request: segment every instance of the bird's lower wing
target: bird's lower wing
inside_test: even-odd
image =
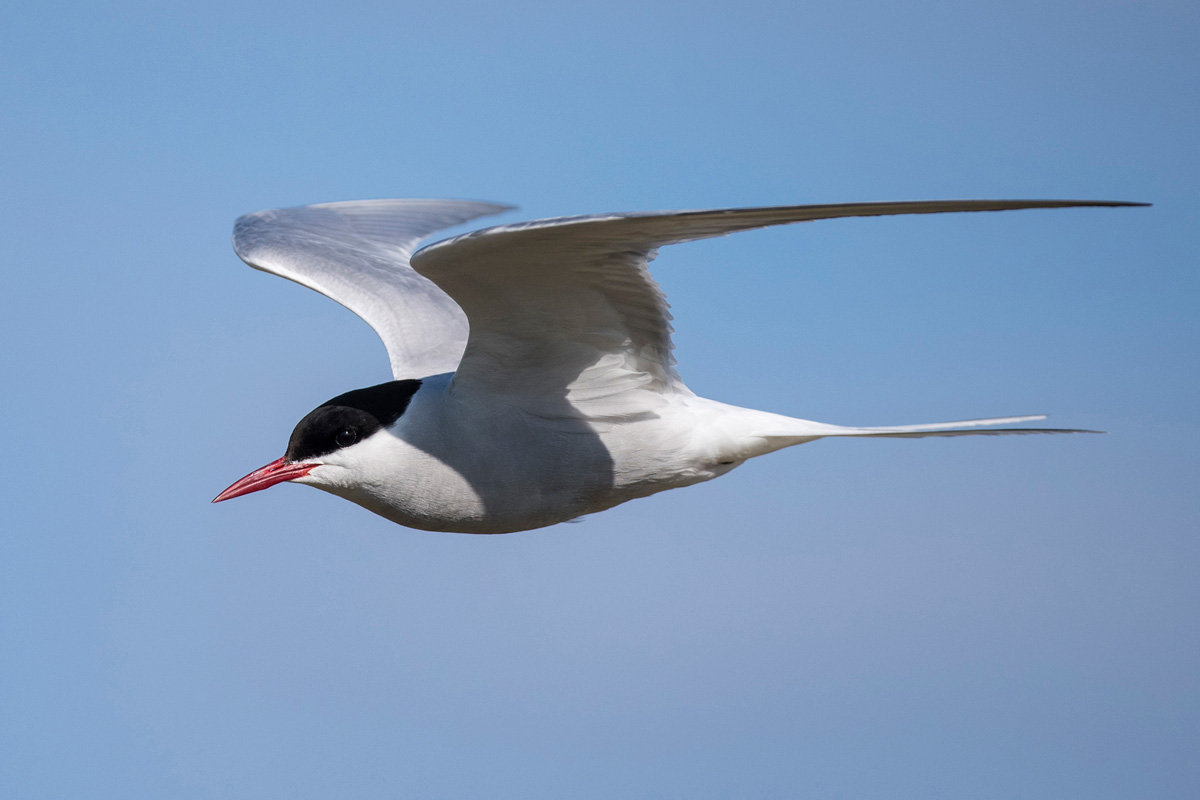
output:
[[[435,283],[463,308],[470,322],[470,336],[454,382],[456,389],[506,397],[548,416],[561,411],[590,419],[615,418],[653,410],[655,399],[672,392],[688,392],[674,369],[668,304],[646,268],[660,246],[781,224],[844,217],[1068,207],[1135,205],[1127,203],[1062,200],[970,200],[797,206],[567,217],[489,228],[430,245],[413,255],[412,267]],[[909,435],[909,431],[860,435]]]

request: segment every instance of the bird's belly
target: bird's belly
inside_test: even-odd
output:
[[[377,460],[388,465],[376,476],[363,476],[352,484],[328,489],[398,524],[424,530],[469,533],[504,533],[550,525],[614,505],[612,460],[607,451],[591,442],[556,441],[535,437],[501,437],[493,431],[491,437],[471,440],[461,437],[443,439],[439,449],[429,442],[393,439],[387,459]],[[479,447],[447,447],[446,442],[485,442]]]
[[[661,491],[708,480],[729,469],[679,447],[665,447],[649,430],[639,431],[632,427],[606,439],[589,430],[585,434],[573,431],[516,429],[509,437],[494,429],[478,440],[487,446],[435,449],[431,442],[395,440],[390,469],[376,480],[365,480],[331,491],[401,525],[424,530],[482,534],[505,533],[553,525]],[[445,437],[441,443],[470,441],[461,437]]]

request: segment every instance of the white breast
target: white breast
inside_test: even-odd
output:
[[[692,397],[688,406],[615,424],[594,422],[549,408],[546,418],[505,402],[504,398],[455,397],[448,376],[438,376],[425,382],[398,423],[347,450],[345,459],[332,458],[312,483],[400,524],[427,530],[479,533],[502,533],[558,523],[662,490],[707,480],[732,469],[709,440],[713,427],[704,423],[690,406],[708,403]]]

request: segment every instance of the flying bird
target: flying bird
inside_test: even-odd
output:
[[[1066,429],[1002,427],[1045,418],[1020,416],[889,427],[844,427],[729,405],[694,395],[676,372],[667,300],[647,270],[659,247],[769,226],[842,217],[1145,204],[1101,201],[991,200],[871,203],[592,215],[545,219],[482,229],[416,249],[419,242],[436,231],[504,211],[510,206],[459,200],[395,199],[331,203],[250,213],[235,221],[234,248],[246,264],[312,288],[361,316],[381,336],[390,359],[393,381],[340,394],[314,409],[295,426],[283,457],[243,477],[215,498],[214,503],[290,481],[331,492],[401,525],[426,530],[484,534],[513,532],[565,522],[636,498],[717,478],[756,456],[827,437],[917,437],[1084,432]]]

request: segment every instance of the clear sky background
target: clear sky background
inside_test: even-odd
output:
[[[962,2],[236,3],[10,3],[0,27],[0,196],[3,206],[3,533],[0,539],[0,796],[7,798],[1193,798],[1200,795],[1200,272],[1197,261],[1200,214],[1200,11],[1194,2]],[[680,372],[700,395],[838,424],[898,424],[1045,411],[1053,425],[1107,429],[1107,436],[820,442],[762,458],[715,482],[640,500],[571,525],[493,538],[411,532],[319,491],[289,485],[213,507],[208,500],[236,478],[280,455],[294,423],[329,396],[390,378],[383,348],[366,325],[328,299],[240,264],[229,247],[232,220],[246,211],[314,202],[394,196],[479,198],[522,206],[499,221],[591,212],[938,198],[1081,198],[1154,202],[1153,209],[1094,209],[819,222],[666,249],[654,269],[675,307]]]

